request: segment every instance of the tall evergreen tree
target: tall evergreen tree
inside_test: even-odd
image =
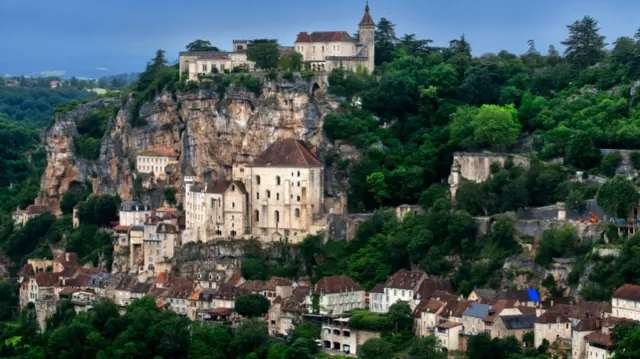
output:
[[[569,37],[561,43],[566,46],[565,55],[571,64],[581,69],[591,66],[599,62],[604,57],[605,37],[599,34],[598,22],[593,18],[589,16],[585,16],[582,20],[576,20],[573,24],[566,26],[569,30]]]
[[[525,52],[525,56],[540,56],[540,52],[536,49],[535,44],[535,40],[531,39],[527,41],[529,47],[526,53]]]
[[[395,30],[395,24],[382,16],[376,27],[375,34],[375,64],[380,65],[384,63],[391,62],[393,58],[393,54],[397,41]]]

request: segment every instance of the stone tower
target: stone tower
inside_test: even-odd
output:
[[[367,66],[368,73],[372,73],[375,67],[375,24],[370,14],[370,10],[368,0],[365,9],[365,13],[359,25],[359,38],[360,42],[365,46],[363,54],[368,57]]]

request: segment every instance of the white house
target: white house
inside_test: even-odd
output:
[[[366,307],[364,288],[347,276],[336,276],[324,277],[311,287],[311,293],[307,300],[308,307],[311,314],[318,310],[318,314],[328,315],[345,313],[349,310]]]
[[[612,299],[612,317],[625,318],[640,321],[640,285],[625,284],[614,292]]]

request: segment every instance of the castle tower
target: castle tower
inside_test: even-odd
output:
[[[368,56],[367,67],[368,72],[372,73],[375,67],[375,24],[370,14],[370,10],[369,5],[367,0],[365,9],[365,13],[359,25],[359,35],[360,43],[366,46],[363,55]]]

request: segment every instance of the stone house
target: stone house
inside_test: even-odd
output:
[[[274,301],[277,297],[286,298],[290,296],[294,289],[293,281],[280,277],[271,277],[268,281],[254,280],[247,281],[240,286],[240,287],[248,292],[260,294],[267,298],[272,305]]]
[[[131,273],[136,273],[144,271],[144,261],[143,242],[145,235],[145,225],[134,225],[129,228],[128,236],[129,238],[129,268]]]
[[[190,319],[195,320],[204,315],[210,316],[213,314],[223,317],[228,317],[235,307],[235,298],[238,296],[247,294],[247,291],[231,284],[225,283],[217,289],[206,289],[196,292],[191,296],[189,298],[189,306],[188,315]],[[230,314],[224,314],[228,312]]]
[[[296,324],[302,321],[302,317],[307,311],[307,296],[309,292],[309,287],[298,287],[293,290],[291,295],[285,298],[276,297],[271,306],[268,315],[269,324],[268,325],[270,335],[282,336],[286,335],[288,331],[294,329]]]
[[[395,273],[388,278],[384,285],[384,297],[383,312],[388,312],[390,306],[400,301],[403,302],[408,302],[411,306],[415,306],[413,300],[422,284],[428,278],[427,274],[420,270],[410,270],[402,269]]]
[[[387,312],[385,301],[384,284],[378,284],[372,288],[369,292],[369,310],[373,312],[382,313]]]
[[[435,329],[435,335],[439,342],[441,347],[445,348],[449,351],[460,350],[460,345],[459,338],[462,331],[462,325],[457,322],[447,321],[438,324]]]
[[[533,307],[537,307],[540,302],[540,297],[538,291],[534,288],[531,288],[523,290],[514,290],[506,291],[500,298],[508,299],[513,300],[517,300],[522,306]]]
[[[345,313],[350,310],[366,307],[364,288],[347,276],[342,275],[340,276],[334,276],[324,277],[311,287],[310,294],[307,299],[307,305],[310,313],[314,313],[317,309],[318,314],[328,315]]]
[[[167,174],[166,170],[169,165],[174,165],[178,163],[178,154],[173,149],[156,147],[139,153],[136,158],[136,172],[144,174],[153,174],[156,179],[165,179]]]
[[[534,326],[536,318],[536,314],[527,314],[525,315],[506,315],[498,316],[493,325],[490,332],[492,338],[504,338],[508,336],[514,336],[521,342],[525,333],[534,331]]]
[[[28,206],[25,210],[20,210],[19,208],[12,214],[12,218],[16,226],[21,225],[19,226],[24,226],[28,221],[37,216],[45,213],[52,212],[50,207],[46,205],[37,205],[33,204]]]
[[[139,299],[149,294],[152,289],[154,288],[153,284],[149,283],[144,283],[138,282],[133,285],[133,286],[130,291],[131,295],[130,300]]]
[[[181,233],[176,225],[162,222],[158,222],[150,226],[150,234],[146,230],[147,226],[145,226],[145,237],[143,241],[143,254],[144,266],[147,276],[156,276],[165,271],[167,265],[161,265],[173,257],[175,252],[175,248],[181,246]]]
[[[169,309],[175,313],[184,316],[188,316],[188,313],[190,304],[190,300],[189,300],[194,293],[195,287],[193,282],[184,281],[180,283],[174,283],[170,288],[168,292],[166,292],[164,296],[169,304]]]
[[[625,284],[614,292],[612,299],[612,316],[621,318],[625,318],[640,321],[640,285]]]
[[[599,332],[593,332],[593,333],[586,335],[584,339],[586,340],[586,358],[601,359],[608,359],[613,357],[613,351],[614,347],[610,335]]]
[[[601,322],[600,318],[588,318],[580,321],[577,325],[572,328],[572,359],[586,359],[587,352],[586,348],[587,342],[585,339],[586,336],[597,331],[601,330]]]
[[[116,287],[114,293],[114,300],[115,304],[121,307],[125,307],[130,304],[132,296],[132,291],[133,287],[137,284],[137,278],[133,276],[123,276]]]
[[[421,337],[429,335],[433,335],[436,327],[440,322],[439,314],[443,311],[447,303],[436,299],[432,299],[430,300],[423,300],[416,308],[414,312],[414,332],[416,336]]]
[[[357,355],[358,347],[371,338],[380,338],[380,333],[366,330],[359,330],[349,327],[349,317],[339,317],[337,318],[329,318],[321,327],[321,337],[322,345],[325,350],[333,353],[337,353],[349,355]]]
[[[545,338],[550,344],[556,343],[559,339],[570,340],[572,339],[572,335],[571,320],[564,315],[553,311],[548,311],[537,317],[534,326],[534,331],[535,339],[534,343],[535,347],[540,346]]]
[[[186,176],[184,180],[185,186],[185,201],[186,229],[184,235],[184,243],[201,241],[205,242],[216,237],[237,237],[247,234],[249,222],[247,216],[248,209],[247,200],[247,193],[244,183],[237,181],[215,180],[205,184],[196,182],[194,176]]]
[[[463,312],[462,319],[463,328],[462,329],[463,333],[467,334],[474,335],[485,332],[485,324],[483,319],[489,315],[490,305],[476,302],[471,302],[468,308]]]
[[[318,229],[314,228],[314,216],[321,213],[324,200],[324,166],[312,152],[308,150],[302,142],[292,139],[276,140],[248,166],[244,180],[245,185],[249,188],[248,192],[251,221],[251,234],[266,239],[279,240],[283,237],[294,243],[300,241],[310,234],[315,234]]]
[[[136,201],[128,200],[122,202],[120,207],[119,214],[119,224],[123,226],[128,226],[143,225],[152,212],[150,206],[141,203]]]
[[[195,278],[197,285],[198,289],[216,289],[228,279],[228,275],[227,271],[223,270],[213,270],[211,271],[203,271],[196,274]]]
[[[34,276],[29,278],[20,288],[20,307],[23,308],[29,303],[36,303],[39,299],[51,297],[57,297],[56,289],[60,275],[59,273],[45,272],[37,272]]]
[[[255,63],[248,60],[246,52],[249,42],[248,40],[232,40],[232,52],[216,51],[190,51],[180,52],[179,57],[179,64],[180,74],[187,73],[189,81],[198,81],[200,76],[210,76],[216,73],[223,73],[228,70],[230,71],[237,67],[244,68],[249,71],[256,71]]]
[[[494,299],[498,297],[498,293],[494,290],[493,289],[489,289],[477,288],[479,289],[474,289],[469,295],[467,299],[471,301],[480,302],[486,302],[490,300]]]

